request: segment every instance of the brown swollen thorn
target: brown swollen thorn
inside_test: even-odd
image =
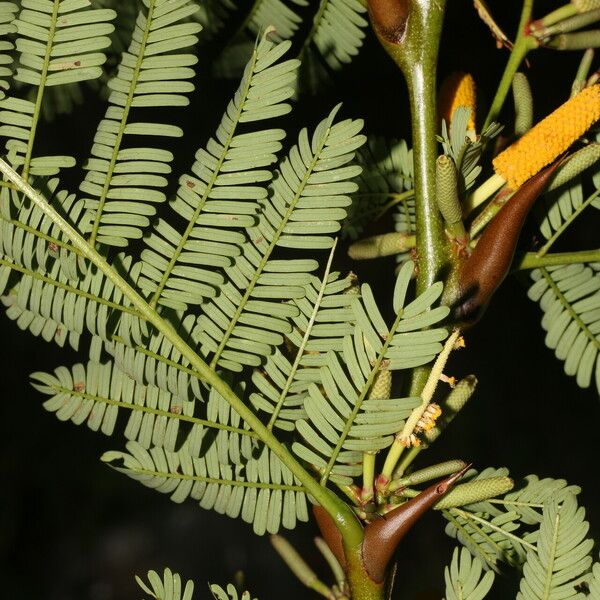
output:
[[[461,266],[458,275],[458,299],[454,304],[455,319],[462,321],[476,321],[487,304],[508,273],[525,219],[536,200],[548,184],[554,172],[562,161],[559,160],[525,182],[505,205],[500,210],[484,231],[471,254]]]
[[[377,35],[384,40],[393,44],[398,44],[402,41],[410,11],[409,4],[409,0],[368,0],[368,8],[371,21]]]
[[[325,509],[318,505],[313,505],[312,511],[322,536],[337,560],[344,569],[346,562],[341,533],[330,516]]]
[[[400,541],[425,512],[430,508],[451,489],[456,482],[464,475],[471,465],[466,465],[463,469],[426,489],[417,496],[386,514],[384,519],[371,521],[365,529],[365,534],[362,546],[362,556],[363,564],[369,576],[374,582],[379,583],[384,581],[388,565]]]

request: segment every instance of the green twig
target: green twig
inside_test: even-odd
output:
[[[483,132],[492,122],[497,120],[505,100],[511,88],[513,77],[529,51],[537,47],[538,43],[536,39],[528,33],[527,27],[531,19],[534,0],[524,0],[520,18],[516,40],[511,52],[509,59],[492,103],[482,129]]]
[[[527,253],[518,260],[513,267],[513,271],[528,270],[549,266],[573,264],[596,262],[600,262],[600,249],[548,254],[541,256],[533,252]]]

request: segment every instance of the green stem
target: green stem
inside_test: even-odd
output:
[[[417,278],[417,294],[422,293],[439,278],[446,259],[446,241],[441,216],[437,208],[435,183],[437,152],[437,120],[436,87],[437,58],[446,2],[427,0],[417,2],[413,0],[410,4],[410,16],[408,20],[406,33],[400,43],[394,43],[379,35],[382,45],[402,70],[407,82],[411,109],[413,149],[418,269]],[[428,379],[429,367],[421,367],[413,370],[410,395],[419,395]]]
[[[24,194],[69,238],[76,249],[102,271],[108,280],[115,285],[149,323],[153,325],[188,361],[201,378],[217,391],[306,488],[307,492],[311,494],[331,516],[340,530],[352,543],[360,545],[363,537],[363,529],[350,507],[329,490],[319,484],[262,422],[259,418],[235,393],[196,353],[177,333],[175,329],[156,312],[136,290],[117,273],[100,253],[89,243],[56,211],[40,193],[35,190],[4,161],[0,159],[0,171]]]
[[[541,28],[547,27],[577,14],[577,10],[574,4],[570,3],[556,9],[538,21],[536,21],[536,25],[542,26]]]
[[[513,78],[519,67],[529,51],[537,47],[538,43],[533,36],[529,35],[526,28],[531,20],[534,0],[524,0],[518,30],[517,37],[504,72],[482,129],[483,132],[492,122],[497,120],[505,100],[511,88]]]
[[[513,271],[528,270],[549,266],[595,262],[600,262],[600,249],[559,253],[555,253],[539,256],[535,253],[526,253],[513,267]]]

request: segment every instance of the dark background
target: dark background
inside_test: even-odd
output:
[[[42,397],[27,384],[30,372],[77,362],[76,355],[22,333],[6,318],[0,320],[3,399],[0,404],[0,577],[4,598],[63,600],[123,600],[142,596],[132,576],[168,566],[197,582],[199,599],[209,597],[206,582],[229,582],[237,571],[243,571],[248,588],[260,599],[312,597],[293,577],[271,549],[268,539],[255,537],[247,524],[199,509],[192,501],[177,506],[166,497],[110,470],[97,459],[103,451],[122,445],[82,427],[61,423],[41,407]],[[600,540],[599,487],[593,454],[597,444],[600,407],[596,390],[580,390],[545,345],[538,306],[527,300],[522,284],[512,277],[500,290],[481,323],[466,334],[468,348],[454,357],[448,371],[457,376],[475,373],[481,381],[475,398],[434,448],[427,453],[427,463],[456,457],[475,462],[475,467],[509,466],[515,478],[531,473],[562,478],[582,486],[581,503],[586,506],[593,534]],[[367,133],[408,136],[409,116],[402,79],[372,38],[368,40],[359,58],[316,100],[309,99],[294,112],[296,125],[314,125],[340,98],[344,100],[344,116],[365,117]],[[467,0],[450,0],[440,60],[440,76],[459,69],[473,73],[478,84],[481,116],[494,91],[509,52],[497,48]],[[454,542],[444,535],[442,517],[432,512],[403,542],[398,553],[399,572],[396,598],[443,597],[443,566],[449,562]],[[179,115],[189,147],[176,160],[186,169],[197,146],[204,143],[223,111],[233,84],[212,82],[205,64],[198,78],[199,99]],[[529,73],[535,95],[537,116],[542,117],[567,97],[580,55],[539,51],[530,56]],[[87,157],[93,132],[105,108],[90,95],[83,110],[42,129],[45,144],[66,153]],[[288,535],[317,569],[324,570],[311,541],[316,532],[311,522]],[[361,277],[384,290],[394,263],[383,261],[355,267]],[[511,37],[518,21],[520,2],[504,0],[489,3]],[[580,248],[597,246],[597,222],[589,216],[575,226],[570,239]],[[514,598],[514,577],[499,577],[494,598]],[[536,16],[545,14],[559,3],[539,1]],[[78,170],[67,182],[76,190]],[[209,47],[203,61],[208,64],[211,56]]]

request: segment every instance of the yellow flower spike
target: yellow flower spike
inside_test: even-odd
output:
[[[578,12],[581,13],[596,9],[596,8],[600,8],[600,0],[571,0],[571,4],[575,7]]]
[[[442,84],[440,92],[439,109],[439,115],[449,124],[456,108],[463,106],[471,109],[471,114],[468,126],[469,130],[475,130],[476,105],[476,88],[474,79],[470,74],[466,73],[457,72],[446,78]]]
[[[600,118],[600,83],[587,88],[566,102],[539,123],[492,161],[497,175],[507,182],[512,189],[516,189],[563,153]]]

